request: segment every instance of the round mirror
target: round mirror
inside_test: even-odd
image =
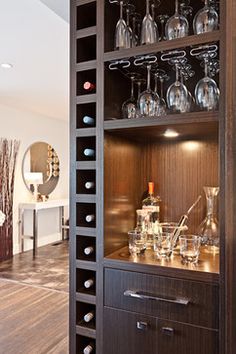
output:
[[[36,192],[42,195],[46,196],[53,192],[57,185],[59,179],[60,171],[60,165],[58,156],[54,148],[50,144],[43,142],[36,142],[29,147],[26,152],[23,159],[22,167],[22,171],[23,179],[28,190],[34,193]]]

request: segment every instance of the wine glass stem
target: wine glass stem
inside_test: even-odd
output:
[[[175,14],[178,14],[179,11],[178,0],[175,0]]]
[[[149,15],[150,14],[150,10],[149,5],[150,0],[146,0],[146,15]]]
[[[120,20],[123,20],[123,1],[120,1]]]
[[[176,69],[176,82],[180,81],[179,80],[179,70],[177,62],[175,65]]]
[[[151,67],[149,64],[147,67],[147,90],[150,91],[150,75]]]
[[[157,93],[157,76],[155,76],[155,85],[154,92]]]
[[[205,73],[205,77],[209,76],[208,75],[208,67],[207,60],[205,60],[205,65],[204,69]]]
[[[131,81],[131,97],[133,100],[134,96],[134,79],[132,76]]]
[[[129,27],[129,9],[127,9],[127,21],[126,24],[127,22],[127,27]]]
[[[161,98],[162,100],[164,96],[163,93],[163,81],[164,81],[161,77],[160,81],[161,87]]]
[[[153,4],[151,5],[152,11],[152,17],[154,21],[155,18],[155,5]]]

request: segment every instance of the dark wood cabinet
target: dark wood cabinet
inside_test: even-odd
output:
[[[200,327],[192,326],[181,323],[166,320],[162,320],[157,318],[140,314],[105,307],[104,312],[104,354],[170,354],[174,353],[179,354],[219,354],[219,340],[218,331]]]
[[[173,354],[234,354],[236,346],[236,312],[235,308],[236,288],[234,273],[236,266],[235,234],[236,216],[236,134],[235,87],[236,53],[235,44],[236,32],[233,26],[236,19],[235,0],[219,0],[220,27],[217,31],[197,35],[193,35],[192,26],[188,37],[115,51],[113,47],[115,25],[119,17],[119,6],[107,0],[71,0],[71,84],[70,135],[71,139],[70,232],[70,354],[82,354],[85,347],[92,343],[92,354]],[[165,67],[171,80],[164,84],[164,91],[174,80],[174,73],[170,66],[161,62],[163,52],[183,49],[196,74],[187,84],[192,96],[197,82],[203,77],[203,71],[198,60],[190,57],[191,48],[215,43],[219,49],[216,59],[220,62],[220,73],[215,78],[221,92],[219,109],[215,111],[201,111],[196,105],[190,113],[175,113],[160,117],[129,119],[123,119],[121,112],[122,103],[130,96],[130,81],[122,70],[110,70],[109,66],[122,60],[131,60],[130,70],[134,69],[133,60],[151,54],[156,56],[160,68]],[[198,266],[182,265],[178,250],[168,262],[158,260],[150,250],[135,258],[130,256],[127,246],[127,232],[134,228],[136,216],[135,210],[140,208],[149,180],[154,182],[162,199],[161,210],[161,220],[177,222],[200,193],[204,198],[189,218],[188,233],[195,233],[206,212],[203,190],[203,186],[219,186],[218,213],[220,232],[220,253],[212,254],[206,247],[202,247]],[[173,15],[173,1],[161,1],[158,12]],[[145,1],[133,0],[137,11],[143,15],[145,11]],[[202,1],[190,0],[194,15],[202,6]],[[84,323],[83,316],[91,310],[95,314],[91,324]],[[179,133],[175,139],[166,139],[164,135],[169,128]],[[83,84],[88,81],[95,85],[92,91],[85,90]],[[85,281],[92,279],[92,288],[86,288]],[[93,253],[86,254],[84,250],[92,247]],[[140,73],[144,76],[145,70],[140,69]]]

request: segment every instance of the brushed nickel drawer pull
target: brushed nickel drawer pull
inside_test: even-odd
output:
[[[140,292],[129,290],[127,290],[124,292],[124,296],[138,299],[143,300],[150,300],[159,301],[177,304],[186,306],[188,305],[190,301],[188,299],[182,298],[166,297],[156,296]]]
[[[174,329],[169,327],[162,327],[162,329],[161,329],[163,334],[169,336],[173,336],[174,334]]]
[[[148,328],[148,324],[145,322],[138,321],[137,324],[137,329],[142,330],[146,330]]]

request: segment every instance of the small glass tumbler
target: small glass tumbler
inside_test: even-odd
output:
[[[144,232],[133,230],[128,232],[129,251],[131,255],[135,256],[145,251],[146,247],[146,233]]]
[[[168,259],[171,255],[173,250],[172,243],[172,238],[170,234],[169,233],[165,233],[161,232],[160,233],[154,234],[154,251],[159,258],[163,258]]]
[[[184,236],[180,236],[179,240],[180,246],[180,253],[182,258],[182,262],[185,263],[191,263],[196,264],[198,261],[199,255],[200,253],[201,237],[194,235],[182,235]]]

